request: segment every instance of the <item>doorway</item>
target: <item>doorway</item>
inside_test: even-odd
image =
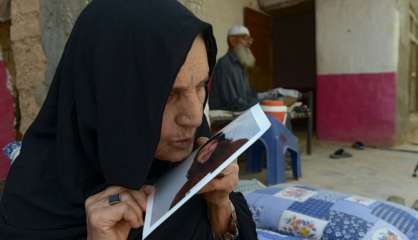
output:
[[[315,13],[314,2],[312,1],[290,7],[277,10],[272,12],[273,20],[273,38],[274,60],[274,86],[288,88],[296,89],[302,92],[310,91],[315,92],[316,86],[316,54],[315,19]]]
[[[316,53],[315,20],[315,12],[314,1],[311,1],[292,6],[268,12],[268,15],[249,8],[244,8],[244,23],[249,29],[254,38],[254,42],[251,48],[257,60],[256,68],[251,72],[250,83],[257,91],[263,91],[275,87],[293,88],[303,92],[307,91],[311,91],[315,92],[316,86]]]
[[[266,91],[273,88],[273,52],[273,44],[272,17],[268,15],[254,10],[250,8],[244,8],[244,25],[249,29],[254,41],[251,47],[251,49],[256,59],[256,65],[249,73],[249,77],[250,85],[258,92]]]

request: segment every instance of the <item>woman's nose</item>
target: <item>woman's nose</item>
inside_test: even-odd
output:
[[[182,104],[178,120],[179,124],[183,126],[192,128],[196,128],[200,126],[202,122],[203,112],[203,105],[202,103],[197,96],[189,96],[187,100],[188,101],[182,101]]]

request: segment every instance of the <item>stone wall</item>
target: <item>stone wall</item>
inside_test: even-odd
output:
[[[67,1],[45,0],[40,0],[40,22],[42,37],[42,42],[46,56],[48,60],[48,65],[46,75],[46,80],[49,85],[54,75],[55,70],[59,61],[66,42],[71,32],[73,26],[79,14],[91,0],[75,0]]]
[[[39,0],[12,0],[11,5],[11,14],[12,22],[10,34],[16,69],[16,87],[19,94],[19,102],[21,113],[20,132],[25,132],[28,127],[36,116],[44,99],[48,86],[45,80],[45,72],[47,65],[47,59],[45,56],[42,45],[40,27]]]
[[[54,0],[12,0],[11,5],[11,15],[12,21],[10,37],[15,61],[16,71],[16,88],[19,94],[19,104],[21,111],[20,132],[24,133],[36,116],[46,96],[48,89],[64,47],[73,25],[80,12],[90,0],[52,1]]]

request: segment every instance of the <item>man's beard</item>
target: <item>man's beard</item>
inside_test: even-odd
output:
[[[238,59],[239,62],[243,67],[248,68],[252,68],[255,66],[255,62],[256,60],[250,48],[248,48],[240,44],[237,44],[233,49],[233,51]]]

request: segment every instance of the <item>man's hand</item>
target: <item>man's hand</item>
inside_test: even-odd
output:
[[[227,167],[214,179],[205,186],[200,192],[204,197],[207,203],[208,207],[208,213],[212,227],[213,231],[217,234],[221,234],[227,231],[229,222],[230,222],[231,218],[232,211],[230,203],[229,195],[234,189],[237,185],[239,181],[239,167],[236,161]],[[209,139],[205,138],[199,138],[196,142],[200,145],[204,144]]]
[[[85,201],[85,205],[87,221],[88,240],[126,240],[131,229],[143,226],[144,216],[146,209],[147,196],[152,193],[153,189],[151,186],[143,186],[139,191],[127,189],[122,187],[112,186],[90,197]],[[119,194],[120,202],[113,205],[109,205],[109,197],[116,194]]]

